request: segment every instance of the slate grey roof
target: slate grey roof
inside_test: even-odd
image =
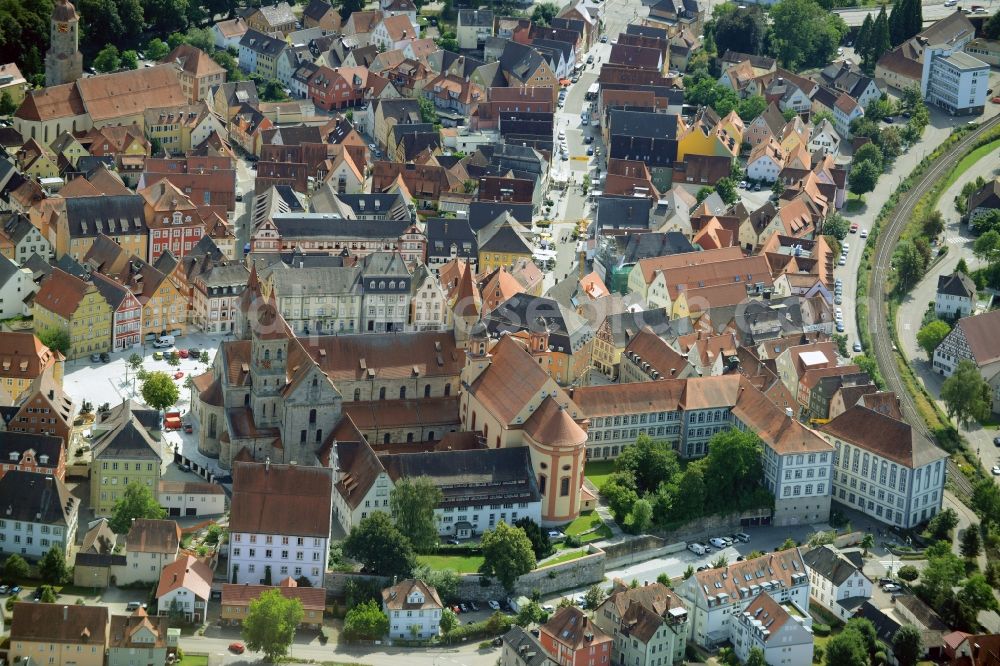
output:
[[[480,10],[464,9],[458,11],[458,27],[492,27],[494,22],[494,15],[492,11],[488,10]]]
[[[130,414],[136,418],[142,426],[149,430],[160,430],[162,425],[160,411],[149,408],[133,400],[126,400],[121,403],[112,407],[106,412],[100,415],[99,423],[103,424],[118,423],[127,418]]]
[[[528,79],[537,69],[542,61],[542,56],[529,46],[510,41],[508,41],[499,59],[501,70],[520,83],[527,83]]]
[[[319,21],[332,9],[332,5],[324,0],[311,0],[303,11],[303,17]]]
[[[395,481],[401,478],[428,477],[442,492],[443,498],[439,506],[448,507],[461,507],[493,503],[536,502],[540,499],[527,447],[510,448],[427,452],[383,455],[379,458],[388,475]]]
[[[283,40],[271,37],[254,29],[249,29],[243,36],[240,41],[240,48],[244,47],[257,53],[272,57],[276,57],[288,44]]]
[[[54,476],[19,470],[10,470],[0,480],[0,513],[5,520],[63,526],[70,526],[78,509],[78,500],[71,496],[64,483]]]
[[[511,653],[516,655],[516,666],[555,666],[557,662],[550,659],[538,640],[524,629],[515,625],[503,636],[504,645],[509,647]]]
[[[87,237],[95,237],[101,233],[111,236],[127,234],[134,235],[147,233],[144,209],[144,200],[140,195],[123,195],[74,197],[65,200],[66,215],[70,236],[74,238]]]
[[[544,329],[548,331],[550,349],[569,353],[577,351],[594,335],[588,323],[580,315],[551,298],[539,297],[524,293],[520,293],[513,296],[484,317],[484,321],[491,334],[498,334],[504,331],[513,332],[525,330],[540,332]]]
[[[18,213],[11,213],[6,216],[3,222],[4,231],[10,239],[15,245],[19,244],[29,232],[36,228],[25,215]]]
[[[400,276],[410,277],[410,273],[401,254],[397,252],[380,251],[382,252],[374,252],[368,255],[361,260],[361,273],[362,277]]]
[[[651,232],[627,234],[624,238],[627,244],[621,254],[623,264],[635,264],[639,259],[686,253],[695,251],[694,247],[682,232]]]
[[[470,203],[468,220],[473,231],[478,231],[492,222],[502,214],[509,213],[514,219],[523,224],[530,225],[532,220],[532,205],[528,203],[518,204],[520,203],[488,202],[474,201]]]
[[[638,137],[676,140],[676,136],[678,119],[675,115],[640,111],[632,111],[621,109],[611,109],[609,119],[609,135],[624,135]]]
[[[966,275],[959,271],[949,275],[943,275],[939,276],[937,290],[937,294],[951,295],[966,298],[974,298],[977,292],[975,283]]]
[[[617,228],[647,229],[649,225],[649,218],[653,203],[651,199],[644,197],[632,197],[606,196],[597,197],[597,208],[595,220],[599,228]]]
[[[18,272],[19,268],[15,262],[5,256],[0,256],[0,285],[5,285]]]
[[[634,24],[629,24],[626,29],[626,34],[631,35],[635,35],[655,38],[668,39],[668,34],[666,29],[657,28],[650,26],[646,26]]]
[[[93,444],[93,456],[95,460],[102,459],[125,459],[160,460],[159,446],[146,429],[135,416],[130,415],[114,428],[102,434]]]
[[[615,347],[624,348],[639,331],[645,326],[649,326],[657,336],[667,340],[673,340],[692,331],[690,319],[686,318],[671,320],[668,310],[661,308],[637,312],[627,312],[610,315],[606,318],[603,324],[609,327]]]
[[[845,582],[858,571],[856,567],[843,557],[831,546],[823,545],[804,552],[802,555],[804,563],[811,569],[824,578],[831,581],[835,586],[839,586]]]
[[[212,90],[214,96],[221,89],[222,93],[227,105],[235,107],[245,103],[255,106],[259,104],[259,98],[254,81],[241,81],[239,82],[229,82],[222,84]]]
[[[409,220],[370,220],[346,219],[337,215],[313,213],[284,213],[273,216],[273,220],[283,238],[337,237],[346,238],[398,238],[410,225]]]
[[[274,265],[263,274],[272,277],[275,290],[279,297],[284,295],[305,296],[335,293],[340,294],[354,293],[360,296],[361,288],[359,281],[360,267],[346,267],[322,266],[305,268],[296,266],[293,268],[281,263]]]
[[[360,218],[375,215],[388,215],[391,220],[399,222],[410,222],[412,218],[405,200],[400,193],[359,193],[357,194],[340,194],[336,195],[339,200],[353,211],[355,217]]]
[[[451,246],[456,245],[457,257],[468,260],[478,257],[478,244],[476,235],[472,230],[468,220],[460,218],[427,218],[425,222],[425,232],[427,239],[427,251],[428,257],[449,258],[451,254]]]
[[[63,445],[62,438],[53,436],[39,434],[8,431],[0,431],[0,459],[7,463],[11,460],[11,453],[18,453],[19,460],[27,450],[35,451],[35,458],[37,465],[40,456],[47,456],[48,461],[45,465],[54,468],[58,463],[60,452]]]

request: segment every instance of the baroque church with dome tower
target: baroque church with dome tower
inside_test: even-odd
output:
[[[57,0],[54,5],[50,23],[50,47],[45,56],[46,87],[72,83],[81,78],[83,74],[83,56],[79,49],[79,16],[73,4],[66,0]]]

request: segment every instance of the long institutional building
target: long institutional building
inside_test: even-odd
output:
[[[346,530],[375,510],[387,510],[390,489],[401,477],[427,475],[441,488],[445,498],[437,511],[440,534],[465,537],[526,516],[548,525],[564,524],[594,506],[596,498],[583,486],[585,460],[614,459],[641,434],[669,441],[684,459],[706,456],[712,436],[732,428],[756,433],[761,440],[765,485],[775,498],[773,524],[786,525],[826,521],[834,499],[887,524],[910,528],[934,515],[942,506],[946,454],[901,421],[893,395],[876,392],[858,399],[817,430],[796,420],[786,392],[762,392],[751,378],[740,373],[570,388],[561,387],[544,368],[549,348],[547,331],[492,335],[482,321],[448,331],[296,337],[277,309],[272,284],[254,274],[242,295],[238,332],[245,338],[223,342],[212,370],[194,380],[193,408],[200,418],[200,449],[229,469],[235,460],[320,465],[334,469],[333,518]]]

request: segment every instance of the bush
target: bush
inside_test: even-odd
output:
[[[825,637],[829,635],[831,631],[831,627],[828,625],[822,623],[814,622],[813,627],[813,632],[815,636]]]
[[[574,535],[568,535],[565,539],[565,544],[567,548],[578,548],[582,546],[580,538]]]
[[[462,642],[470,639],[489,638],[506,633],[512,625],[511,618],[500,613],[494,613],[488,620],[458,626],[443,637],[449,642]]]

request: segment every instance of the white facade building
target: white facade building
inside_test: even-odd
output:
[[[754,648],[759,648],[764,654],[766,663],[770,666],[812,664],[813,648],[812,619],[805,607],[799,607],[794,601],[778,604],[767,592],[763,592],[735,617],[732,643],[739,662],[745,663]]]
[[[683,582],[677,591],[687,604],[691,627],[690,638],[701,647],[711,648],[728,640],[735,643],[736,617],[764,591],[778,604],[793,603],[800,608],[808,608],[810,588],[806,567],[797,547],[783,551],[770,553],[754,559],[734,563],[724,568],[714,568],[696,573]]]
[[[286,577],[307,578],[312,587],[323,587],[329,549],[333,485],[332,470],[326,468],[233,461],[233,493],[231,502],[229,567],[227,577],[231,583],[274,584]]]
[[[158,503],[166,509],[168,516],[207,516],[224,514],[226,509],[226,499],[225,494],[221,486],[217,484],[193,482],[181,482],[161,480],[159,484],[157,499]]]
[[[946,477],[947,454],[904,422],[862,405],[855,405],[822,427],[822,436],[835,446],[834,463],[834,485],[835,499],[884,523],[905,528],[911,528],[933,517],[941,508]]]
[[[982,113],[985,105],[989,83],[990,66],[962,50],[973,35],[969,34],[952,42],[927,47],[924,53],[921,88],[926,101],[944,109],[953,115],[978,115]]]
[[[26,316],[31,314],[31,309],[26,303],[31,295],[37,291],[37,286],[33,280],[32,270],[26,268],[22,268],[6,257],[0,255],[0,319],[5,319],[17,316]]]
[[[0,517],[0,553],[17,554],[32,560],[40,559],[54,545],[59,545],[67,555],[75,543],[80,501],[72,497],[63,482],[52,475],[12,469],[6,472],[0,480],[0,501],[5,508]]]
[[[173,612],[182,613],[189,622],[201,623],[205,621],[210,594],[213,571],[209,566],[190,555],[185,555],[163,568],[156,592],[158,615],[167,615]]]
[[[418,640],[427,640],[440,634],[440,622],[444,606],[436,590],[422,581],[413,579],[407,579],[382,591],[382,607],[389,620],[389,639]]]
[[[872,594],[872,581],[864,575],[860,567],[830,545],[825,545],[811,549],[803,554],[812,587],[812,599],[844,622],[848,621],[853,615],[854,611]]]

